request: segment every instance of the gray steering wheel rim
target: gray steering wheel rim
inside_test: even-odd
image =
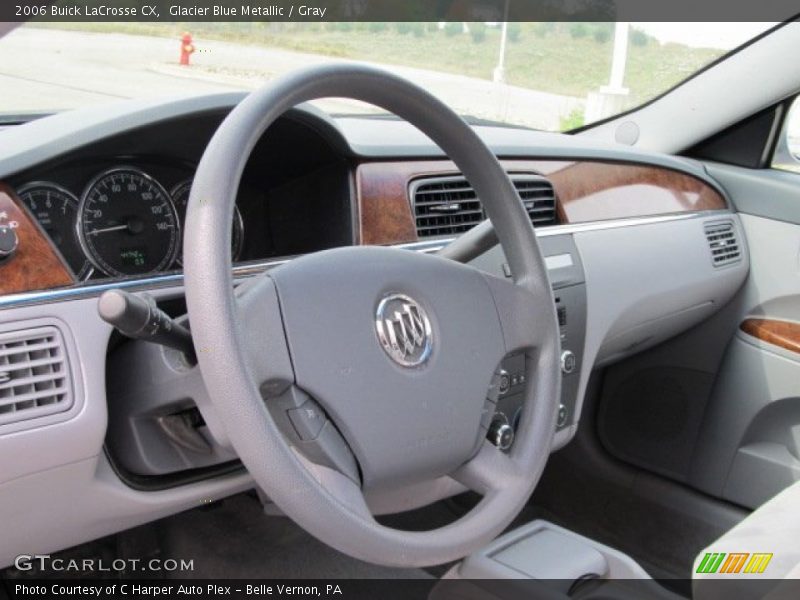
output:
[[[365,66],[335,65],[306,69],[278,80],[245,98],[220,125],[199,162],[190,197],[185,229],[184,264],[187,305],[202,376],[232,445],[258,484],[285,513],[313,535],[342,552],[373,563],[405,567],[438,564],[459,559],[497,536],[524,506],[537,483],[549,455],[554,433],[560,385],[558,329],[546,267],[526,211],[511,181],[492,152],[460,117],[431,94],[400,78]],[[287,443],[264,406],[242,348],[234,296],[230,250],[230,226],[239,182],[247,160],[264,131],[283,113],[300,103],[327,97],[346,97],[379,106],[416,125],[444,150],[475,188],[496,231],[517,285],[547,307],[542,308],[544,337],[537,343],[535,380],[528,388],[520,429],[525,438],[513,451],[514,470],[497,469],[498,476],[486,475],[494,483],[477,506],[465,516],[443,528],[424,532],[401,531],[380,525],[359,507],[328,488],[334,480],[321,478]],[[490,472],[503,455],[484,446],[479,456],[484,459],[481,470]]]

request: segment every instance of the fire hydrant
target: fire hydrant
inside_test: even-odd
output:
[[[181,39],[181,44],[180,65],[189,66],[189,62],[191,54],[195,52],[195,47],[193,44],[193,39],[191,34],[187,32],[184,32]]]

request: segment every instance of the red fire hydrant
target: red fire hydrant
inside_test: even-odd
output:
[[[193,44],[193,39],[191,34],[187,32],[184,32],[181,39],[181,44],[180,65],[189,66],[189,62],[191,54],[195,52],[195,48]]]

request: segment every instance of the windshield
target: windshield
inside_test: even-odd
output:
[[[28,23],[0,39],[0,114],[7,115],[65,110],[119,99],[251,90],[273,78],[298,68],[331,61],[354,60],[377,65],[410,79],[439,97],[462,115],[480,120],[553,131],[570,130],[628,110],[666,91],[721,56],[772,25],[768,23],[488,23],[484,22],[396,23],[97,23]],[[341,99],[322,101],[323,108],[334,114],[375,114],[376,108]]]

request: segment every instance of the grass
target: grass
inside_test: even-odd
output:
[[[39,23],[34,26],[101,32],[112,32],[178,38],[183,31],[191,31],[199,45],[204,38],[265,46],[315,54],[423,68],[487,79],[491,78],[498,59],[500,40],[500,29],[471,24],[473,32],[462,34],[460,24],[451,24],[445,31],[430,23],[327,23],[323,24],[287,23],[90,23]],[[613,37],[609,24],[589,23],[579,27],[574,24],[525,24],[513,24],[513,35],[506,52],[506,79],[510,84],[537,90],[582,98],[607,83],[611,60]],[[630,90],[629,105],[638,104],[669,88],[721,54],[722,50],[690,47],[677,44],[663,44],[633,29],[629,45],[625,84]]]

